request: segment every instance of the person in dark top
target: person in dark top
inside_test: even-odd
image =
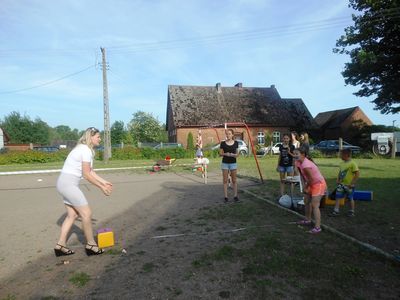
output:
[[[228,178],[230,173],[234,194],[234,201],[237,202],[239,201],[237,193],[238,190],[237,185],[237,164],[236,159],[238,155],[238,146],[239,148],[238,142],[233,139],[234,135],[233,129],[226,129],[226,140],[221,142],[219,152],[222,157],[222,162],[221,166],[223,177],[224,198],[224,202],[227,203],[228,201]]]
[[[293,164],[293,158],[291,154],[292,154],[295,148],[295,146],[289,143],[290,141],[290,137],[288,134],[284,134],[282,143],[279,147],[280,152],[278,161],[277,170],[279,172],[280,176],[280,192],[282,197],[285,193],[285,184],[284,179],[285,181],[286,176],[293,176],[294,169]]]

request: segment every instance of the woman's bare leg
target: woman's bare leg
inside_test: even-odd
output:
[[[67,214],[63,222],[61,227],[61,231],[59,239],[58,244],[62,246],[66,246],[67,238],[70,231],[75,221],[78,216],[78,212],[74,209],[74,207],[67,205],[65,205],[66,207]]]
[[[227,198],[228,196],[228,181],[229,171],[224,169],[225,170],[222,170],[223,177],[223,181],[224,197]]]
[[[237,170],[231,170],[231,176],[233,188],[234,193],[234,197],[237,197],[238,192],[237,179]]]

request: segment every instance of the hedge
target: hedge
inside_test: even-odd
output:
[[[185,158],[194,158],[196,153],[192,150],[188,150],[181,148],[167,148],[161,149],[127,147],[112,149],[112,156],[111,160],[131,160],[152,159],[156,160],[165,158],[167,156],[178,159]],[[48,153],[30,150],[26,151],[8,151],[4,153],[0,153],[0,165],[21,164],[37,163],[60,162],[65,160],[70,150],[62,150],[52,153]],[[205,151],[205,157],[213,158],[218,157],[218,150]],[[97,160],[103,160],[103,151],[96,151],[95,158]]]

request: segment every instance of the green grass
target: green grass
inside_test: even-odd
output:
[[[75,273],[70,277],[69,281],[74,285],[78,287],[82,287],[86,285],[90,280],[91,279],[89,275],[83,272],[78,272],[80,273]]]
[[[193,272],[205,274],[219,270],[229,270],[231,265],[236,267],[239,263],[241,267],[240,273],[236,276],[249,285],[249,298],[259,299],[276,298],[291,298],[295,294],[305,299],[315,299],[324,295],[328,299],[351,298],[361,299],[371,297],[377,297],[388,288],[397,286],[397,291],[400,291],[398,284],[400,269],[396,263],[390,263],[381,257],[361,249],[356,245],[341,239],[327,232],[314,236],[307,233],[307,229],[291,223],[296,217],[276,207],[272,207],[258,199],[248,199],[241,197],[245,200],[239,205],[223,206],[201,210],[199,217],[219,225],[237,222],[238,218],[249,227],[260,224],[255,230],[245,230],[229,236],[218,246],[211,247],[192,261]],[[274,224],[274,226],[261,226],[261,224]],[[248,217],[252,212],[253,218]],[[371,286],[371,282],[377,283]]]
[[[348,207],[341,208],[342,216],[337,218],[332,218],[328,217],[328,213],[333,208],[327,205],[322,211],[322,222],[333,227],[338,230],[363,241],[370,243],[394,255],[399,256],[400,235],[397,233],[400,226],[400,219],[397,214],[400,210],[400,201],[398,201],[400,194],[400,159],[353,159],[358,163],[360,170],[360,178],[357,183],[356,189],[361,190],[369,190],[373,191],[373,201],[356,201],[356,217],[350,220],[344,216]],[[260,164],[265,171],[269,170],[269,172],[265,172],[265,184],[251,189],[256,193],[265,197],[271,200],[276,200],[279,196],[279,185],[278,174],[274,170],[276,163],[276,158],[269,158],[262,160]],[[333,189],[336,184],[336,178],[338,170],[338,166],[341,160],[338,158],[319,158],[314,160],[320,169],[328,184],[328,188]],[[243,172],[239,170],[240,174],[247,173],[250,178],[256,176],[254,168],[251,170],[251,161],[247,159],[241,162],[239,166],[243,168]]]
[[[142,266],[142,270],[146,273],[149,273],[153,271],[156,266],[155,264],[150,262],[151,263],[146,263]]]
[[[16,300],[17,299],[15,295],[9,294],[7,296],[1,299],[2,300]]]

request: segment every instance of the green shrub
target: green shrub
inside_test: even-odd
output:
[[[364,152],[362,153],[353,155],[354,158],[372,159],[377,158],[372,152]]]
[[[52,153],[48,153],[37,151],[27,150],[29,151],[9,151],[6,153],[0,155],[0,165],[15,164],[38,163],[56,162],[65,160],[69,152],[68,150],[62,150]]]
[[[187,148],[188,150],[192,150],[193,151],[195,149],[193,136],[192,132],[189,132],[187,138]]]
[[[314,151],[310,151],[310,157],[313,158],[324,158],[325,156],[321,151],[317,150],[312,150]]]

